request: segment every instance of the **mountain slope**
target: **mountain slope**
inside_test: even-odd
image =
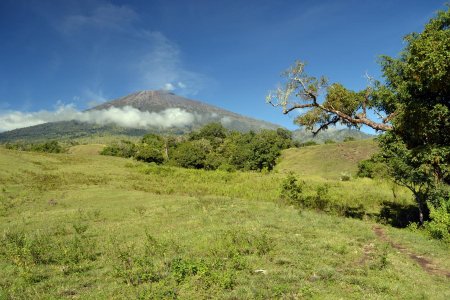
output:
[[[135,128],[133,127],[123,127],[109,123],[103,123],[97,124],[95,119],[91,118],[91,123],[72,120],[46,123],[29,127],[17,129],[11,131],[0,133],[0,142],[20,140],[37,140],[63,138],[74,138],[85,137],[95,135],[118,135],[141,136],[148,132],[153,132],[163,134],[182,134],[197,129],[210,122],[221,122],[227,129],[246,132],[252,130],[257,131],[263,129],[275,129],[281,126],[272,123],[247,117],[198,101],[193,100],[178,96],[172,93],[164,91],[140,91],[118,99],[107,102],[90,109],[85,112],[107,111],[113,108],[123,109],[127,107],[131,107],[143,112],[160,113],[172,109],[178,109],[191,116],[193,121],[181,127],[171,127],[151,126]]]

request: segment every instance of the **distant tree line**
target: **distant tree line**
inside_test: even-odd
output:
[[[43,152],[50,153],[61,153],[65,152],[66,149],[58,142],[53,140],[54,141],[49,141],[41,143],[18,142],[10,143],[5,143],[4,146],[7,149],[23,151]]]
[[[262,130],[257,133],[252,131],[245,133],[227,130],[219,123],[210,123],[199,130],[184,136],[178,137],[149,134],[145,135],[140,142],[136,143],[124,140],[107,146],[100,154],[124,157],[132,157],[140,161],[172,165],[187,168],[214,170],[218,169],[231,171],[236,170],[272,170],[282,150],[293,146],[292,135],[290,131],[282,128],[275,130]]]

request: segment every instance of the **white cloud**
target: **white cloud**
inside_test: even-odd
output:
[[[169,91],[173,91],[175,89],[174,85],[170,83],[166,83],[163,88],[164,90]]]
[[[178,45],[169,39],[161,32],[142,28],[139,14],[129,6],[104,3],[84,11],[64,17],[58,29],[69,42],[73,43],[73,47],[85,52],[89,65],[92,70],[91,74],[95,74],[94,83],[98,86],[107,86],[110,79],[121,81],[130,91],[156,89],[174,90],[184,95],[194,95],[213,82],[204,75],[186,68],[183,64],[181,57],[181,51]]]
[[[224,116],[226,117],[222,117],[220,121],[224,126],[228,125],[232,123],[232,119],[230,117]]]
[[[95,91],[91,89],[87,88],[84,92],[85,98],[87,99],[87,103],[88,107],[93,107],[105,102],[108,100],[104,95],[102,90]]]
[[[103,110],[91,110],[82,112],[75,109],[73,104],[59,106],[55,111],[42,111],[25,113],[18,111],[8,111],[4,113],[0,113],[0,132],[51,122],[75,120],[85,122],[103,125],[110,124],[116,124],[119,126],[130,128],[143,128],[158,127],[162,128],[179,127],[183,127],[191,124],[196,121],[196,117],[192,114],[179,108],[170,108],[160,112],[155,112],[141,111],[130,106],[126,106],[121,108],[113,107]]]
[[[135,21],[139,19],[138,15],[131,7],[124,5],[116,5],[109,3],[105,3],[96,7],[86,14],[76,14],[67,16],[63,21],[59,29],[66,34],[71,34],[86,29],[94,28],[104,30],[125,30]]]
[[[167,84],[181,92],[185,94],[195,95],[200,90],[204,88],[210,80],[203,75],[186,69],[183,66],[180,56],[181,51],[177,45],[159,32],[145,32],[140,35],[148,40],[151,46],[149,50],[140,57],[136,67],[141,75],[141,82],[146,87],[157,89],[165,88]]]

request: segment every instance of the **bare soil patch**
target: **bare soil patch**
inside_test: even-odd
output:
[[[431,259],[423,256],[422,255],[418,255],[412,252],[403,246],[395,242],[388,237],[382,228],[378,226],[373,226],[373,230],[380,240],[386,242],[403,254],[407,255],[413,260],[420,265],[423,270],[430,274],[435,275],[445,276],[450,279],[450,272],[446,270],[440,269],[437,265],[433,263]]]

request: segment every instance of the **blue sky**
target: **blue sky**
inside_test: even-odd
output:
[[[396,56],[403,47],[402,37],[408,33],[422,30],[423,25],[440,9],[445,9],[444,1],[423,0],[397,1],[282,1],[205,1],[121,1],[91,0],[87,1],[1,0],[0,8],[0,114],[19,113],[23,114],[43,110],[51,112],[64,104],[80,111],[96,103],[126,95],[136,91],[169,88],[178,94],[219,106],[245,115],[274,122],[293,129],[292,118],[265,104],[265,95],[281,81],[280,74],[297,59],[308,62],[307,71],[313,75],[325,75],[333,82],[340,82],[352,89],[363,89],[366,83],[363,75],[367,72],[376,77],[380,76],[377,57],[382,54]]]

